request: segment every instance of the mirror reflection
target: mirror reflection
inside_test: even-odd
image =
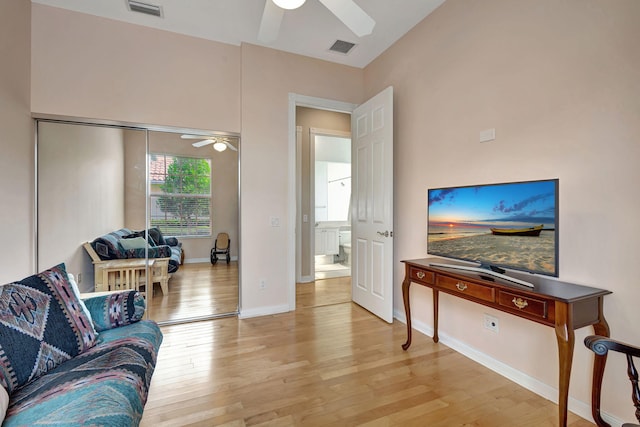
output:
[[[219,138],[226,148],[221,151],[213,147],[217,141],[201,137],[189,139],[178,133],[43,121],[38,121],[38,190],[38,267],[40,271],[63,261],[74,276],[81,292],[95,292],[125,289],[137,289],[146,296],[149,316],[160,323],[234,313],[238,311],[238,137],[228,136]]]

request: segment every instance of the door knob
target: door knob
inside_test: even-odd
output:
[[[378,231],[377,234],[381,236],[388,237],[389,237],[389,231],[386,231],[382,232]]]

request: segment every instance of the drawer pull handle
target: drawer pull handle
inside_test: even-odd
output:
[[[460,291],[464,291],[466,290],[468,286],[466,284],[459,282],[456,284],[456,288]]]
[[[517,308],[522,309],[526,308],[528,306],[528,302],[527,301],[523,299],[518,297],[519,298],[514,297],[514,298],[512,301],[512,302]]]
[[[416,275],[419,279],[423,279],[425,277],[425,273],[421,271],[418,271],[416,274]]]

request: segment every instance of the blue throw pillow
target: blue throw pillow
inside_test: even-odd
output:
[[[141,320],[144,314],[145,308],[145,301],[141,294],[134,290],[107,294],[89,298],[84,300],[84,303],[90,312],[95,328],[99,332],[130,324]]]
[[[50,269],[16,282],[0,286],[0,384],[6,388],[9,393],[95,345],[97,334],[90,320],[87,316],[69,281],[64,263]]]

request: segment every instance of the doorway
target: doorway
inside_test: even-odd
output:
[[[311,246],[314,250],[313,263],[314,279],[318,280],[351,276],[351,132],[310,128],[310,135],[311,149],[310,176],[312,183],[310,187],[312,194],[310,198],[313,202],[314,207],[311,211],[314,228]]]
[[[316,139],[320,138],[319,146],[328,141],[338,145],[334,138],[351,138],[351,116],[349,112],[330,111],[323,109],[297,106],[295,110],[297,130],[296,147],[296,161],[297,167],[296,190],[297,209],[295,214],[297,226],[296,238],[296,283],[309,283],[316,280],[315,275],[316,254],[328,240],[316,238],[316,232],[321,233],[328,228],[333,228],[335,232],[329,242],[334,249],[327,257],[329,265],[333,263],[333,255],[339,255],[339,226],[347,227],[349,223],[346,217],[342,222],[329,222],[326,210],[316,219],[316,202],[315,198],[316,172],[315,162],[316,158]],[[325,171],[330,157],[321,153],[318,161],[324,161]],[[323,227],[316,227],[317,220],[321,220]],[[328,184],[326,177],[321,180],[326,181],[325,188]],[[328,153],[335,150],[327,149]],[[344,160],[344,154],[340,156]]]
[[[309,213],[304,211],[301,194],[303,189],[301,169],[302,143],[304,133],[299,121],[301,107],[347,113],[353,121],[353,161],[356,165],[352,170],[352,195],[353,201],[352,213],[353,241],[357,241],[357,246],[352,248],[352,264],[354,273],[352,277],[352,300],[384,320],[391,323],[393,308],[393,107],[393,87],[389,86],[362,104],[358,105],[289,93],[289,156],[290,176],[296,178],[290,180],[289,199],[298,203],[290,203],[288,218],[292,225],[289,256],[289,309],[296,310],[296,284],[304,278],[302,264],[305,258],[301,254],[305,247],[301,242],[303,233],[309,229]],[[379,274],[366,274],[375,264]],[[385,173],[371,175],[373,170]],[[376,304],[372,304],[372,298],[376,299]],[[366,294],[367,298],[360,298]]]

